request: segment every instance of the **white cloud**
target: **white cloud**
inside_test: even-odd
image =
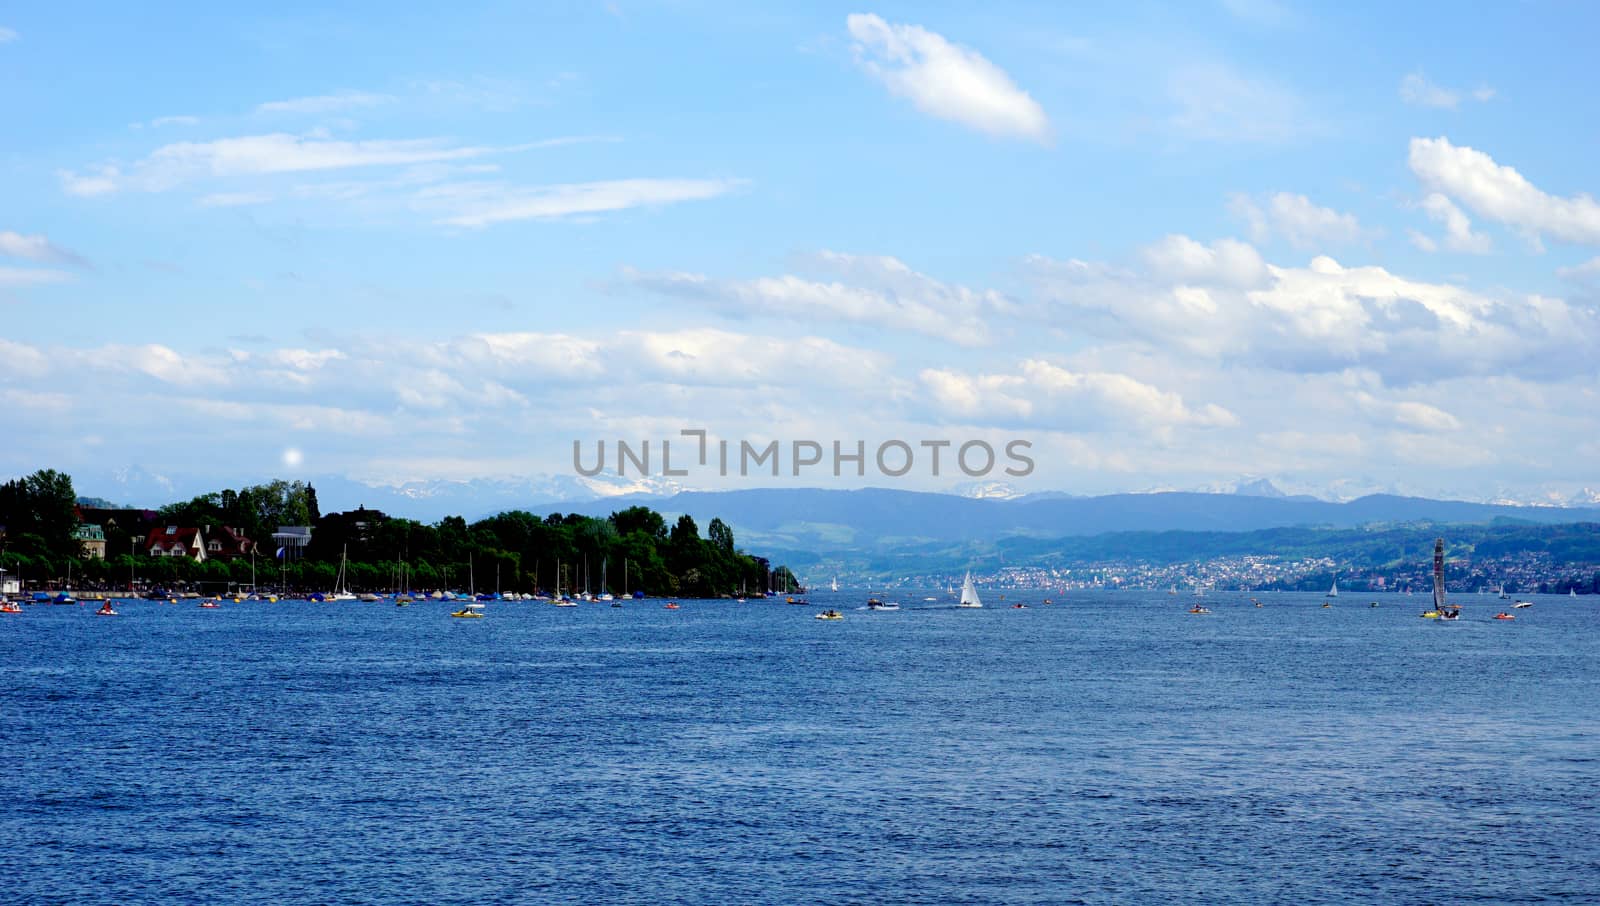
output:
[[[637,178],[586,183],[520,187],[491,183],[453,183],[422,189],[416,197],[419,208],[442,210],[438,223],[470,227],[482,227],[507,221],[556,219],[715,198],[732,191],[744,183],[734,179],[665,179]]]
[[[1433,139],[1413,138],[1410,143],[1409,164],[1413,173],[1424,185],[1457,201],[1480,216],[1524,230],[1533,235],[1547,235],[1566,242],[1600,246],[1600,203],[1586,193],[1565,197],[1551,195],[1536,187],[1512,167],[1499,165],[1487,154],[1469,147],[1453,145],[1446,137]]]
[[[20,37],[19,33],[10,28],[4,27],[0,27],[0,44],[10,43],[16,40]]]
[[[1442,247],[1450,251],[1472,254],[1486,254],[1492,249],[1492,241],[1487,235],[1473,231],[1470,219],[1442,193],[1431,193],[1419,204],[1429,218],[1445,227]],[[1441,247],[1439,241],[1412,230],[1411,237],[1413,244],[1423,251],[1432,252]]]
[[[262,103],[256,109],[256,113],[271,114],[325,114],[372,107],[391,103],[396,99],[389,95],[357,91],[342,91],[335,94],[305,97]]]
[[[1022,138],[1044,143],[1050,142],[1050,123],[1042,107],[1029,94],[1018,87],[1008,74],[975,51],[952,43],[940,35],[916,25],[892,24],[873,14],[850,14],[846,20],[860,65],[895,94],[909,100],[922,112],[996,136]]]
[[[25,235],[10,231],[0,231],[0,256],[7,256],[45,263],[70,265],[75,267],[86,268],[89,264],[80,256],[51,242],[44,235]]]
[[[15,289],[67,282],[74,278],[70,273],[58,270],[19,268],[0,266],[0,289]]]
[[[1154,275],[1181,283],[1214,284],[1244,288],[1258,285],[1267,275],[1266,265],[1255,248],[1246,243],[1232,239],[1217,240],[1206,246],[1186,236],[1173,234],[1141,250],[1141,255]]]
[[[1124,374],[1104,372],[1077,372],[1040,359],[1024,360],[1017,373],[973,374],[953,369],[924,369],[918,376],[930,398],[946,416],[981,419],[990,424],[1025,424],[1064,430],[1088,430],[1131,424],[1154,428],[1195,427],[1226,427],[1238,424],[1234,414],[1212,403],[1196,409],[1187,405],[1179,394],[1163,390]]]
[[[1565,267],[1557,269],[1557,276],[1565,280],[1578,281],[1589,281],[1600,280],[1600,255],[1572,267]]]
[[[1182,67],[1171,74],[1167,92],[1178,108],[1169,123],[1179,135],[1196,140],[1236,143],[1280,144],[1322,131],[1323,127],[1308,113],[1299,97],[1288,88],[1266,79],[1246,76],[1223,64],[1211,63]]]
[[[1289,11],[1277,0],[1222,0],[1223,7],[1236,18],[1259,25],[1278,26],[1290,20]]]
[[[1248,196],[1238,194],[1231,199],[1230,208],[1250,224],[1252,237],[1256,242],[1265,242],[1273,235],[1281,235],[1297,248],[1308,248],[1327,243],[1337,244],[1358,242],[1370,235],[1353,215],[1317,205],[1304,195],[1279,192],[1267,198],[1265,208]]]
[[[59,173],[67,193],[82,196],[102,195],[120,190],[163,191],[196,179],[290,173],[465,160],[521,149],[463,146],[438,139],[347,141],[280,133],[197,142],[180,142],[162,146],[125,171],[114,163],[92,168],[86,175],[66,170]]]
[[[1145,269],[1126,270],[1079,261],[1028,260],[1036,302],[1026,312],[1045,323],[1119,343],[1134,343],[1167,356],[1299,373],[1335,372],[1353,367],[1368,368],[1391,382],[1410,383],[1455,375],[1486,375],[1511,371],[1538,376],[1594,372],[1600,365],[1583,351],[1600,347],[1600,312],[1543,295],[1479,294],[1448,284],[1411,280],[1378,267],[1347,267],[1320,255],[1303,268],[1268,265],[1258,284],[1216,279],[1211,250],[1185,237],[1170,237],[1145,252]]]
[[[229,192],[208,194],[198,199],[197,204],[202,207],[235,207],[257,205],[267,203],[273,200],[273,196],[266,192]]]
[[[136,129],[151,128],[160,128],[172,126],[194,126],[200,123],[200,118],[192,115],[173,115],[158,117],[145,122],[130,123],[130,128]]]
[[[1407,104],[1432,108],[1453,110],[1457,109],[1464,95],[1480,102],[1486,102],[1493,99],[1496,94],[1494,89],[1485,85],[1466,93],[1434,84],[1419,71],[1414,71],[1401,78],[1398,90],[1400,98]]]
[[[629,285],[699,302],[735,318],[774,316],[808,324],[823,321],[854,322],[924,334],[964,346],[983,345],[990,340],[985,316],[1009,308],[1007,300],[997,292],[947,284],[915,271],[897,259],[886,256],[864,256],[825,251],[809,259],[811,265],[845,279],[823,281],[791,274],[742,280],[718,280],[699,274],[676,272],[646,274],[627,269],[623,276]]]

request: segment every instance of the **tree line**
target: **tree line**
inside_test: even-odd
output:
[[[114,589],[136,581],[141,586],[200,587],[213,592],[231,586],[325,592],[333,587],[342,562],[348,587],[355,591],[463,589],[514,592],[642,591],[651,595],[714,596],[797,588],[791,571],[738,549],[732,529],[720,519],[712,519],[703,538],[694,519],[685,514],[670,525],[662,514],[638,505],[599,518],[575,514],[538,515],[516,509],[471,523],[455,515],[430,524],[366,509],[322,514],[312,485],[283,480],[207,494],[165,506],[146,525],[105,525],[107,559],[86,558],[71,533],[78,523],[71,477],[50,469],[0,486],[0,526],[7,528],[0,567],[27,578],[31,585],[64,579],[70,564],[76,585]],[[147,529],[167,525],[203,528],[233,527],[258,544],[256,556],[198,562],[185,557],[149,557],[142,544]],[[311,542],[303,552],[278,551],[270,535],[281,525],[311,525]]]

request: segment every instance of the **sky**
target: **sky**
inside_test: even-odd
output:
[[[0,5],[0,476],[51,466],[93,477],[79,490],[116,496],[111,476],[133,467],[205,483],[335,475],[371,484],[573,477],[573,443],[674,439],[692,427],[733,443],[934,440],[1031,443],[1032,474],[1000,478],[1016,490],[1081,493],[1225,487],[1247,477],[1337,499],[1373,491],[1532,502],[1572,501],[1600,483],[1600,132],[1591,49],[1600,11],[1586,3],[1401,4],[1220,0],[1214,3],[777,4],[460,2],[447,9],[284,3],[259,13],[181,2],[84,14],[67,4]],[[902,477],[788,471],[777,477],[724,477],[706,469],[672,481],[694,487],[875,485],[952,491],[974,478],[921,465]]]

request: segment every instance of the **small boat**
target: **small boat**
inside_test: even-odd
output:
[[[673,610],[677,610],[681,607],[675,602],[669,602],[663,605],[664,609]]]
[[[1027,609],[1028,605],[1022,602],[1018,602],[1011,605],[1011,609]]]
[[[1525,601],[1518,601],[1513,604],[1513,609],[1523,609],[1533,607],[1533,602]]]
[[[1379,602],[1375,601],[1371,601],[1368,606],[1372,608],[1376,608],[1379,606]]]
[[[110,601],[108,600],[98,609],[94,612],[98,616],[112,616],[121,615],[112,606]]]
[[[802,606],[810,606],[809,600],[802,598],[789,598],[787,603]]]
[[[1494,620],[1508,621],[1517,619],[1511,614],[1503,611],[1496,614],[1493,618]]]
[[[1504,584],[1502,584],[1499,589],[1498,598],[1501,600],[1510,600],[1510,597],[1507,593],[1505,589]]]
[[[1331,608],[1331,603],[1325,602],[1320,606],[1325,609]]]
[[[201,602],[198,606],[204,609],[216,609],[220,608],[220,604],[216,601],[212,600],[207,600]]]
[[[449,616],[453,618],[472,619],[480,619],[484,617],[483,606],[481,603],[472,602],[464,605],[461,609],[451,613]]]
[[[0,600],[0,613],[10,613],[19,614],[23,612],[21,605],[17,602],[6,600]]]
[[[1202,605],[1196,604],[1189,609],[1187,613],[1201,615],[1209,615],[1213,612],[1208,608]]]
[[[1569,590],[1569,597],[1577,597],[1577,594],[1575,588]]]
[[[623,604],[619,601],[614,600],[608,605],[612,608],[622,608]]]
[[[1330,589],[1326,596],[1332,598],[1337,598],[1339,593],[1336,580],[1334,580]]]
[[[563,597],[552,601],[553,606],[560,607],[577,607],[578,603],[572,599]]]
[[[833,609],[829,609],[816,614],[814,618],[819,620],[834,621],[842,620],[843,616],[841,612]]]
[[[870,598],[866,605],[868,610],[879,611],[897,611],[901,609],[901,605],[897,602],[886,602],[876,598]]]

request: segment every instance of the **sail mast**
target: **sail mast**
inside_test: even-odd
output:
[[[1436,541],[1433,564],[1433,601],[1435,610],[1442,612],[1445,607],[1445,591],[1443,571],[1444,567],[1444,556],[1443,539],[1439,537]]]

